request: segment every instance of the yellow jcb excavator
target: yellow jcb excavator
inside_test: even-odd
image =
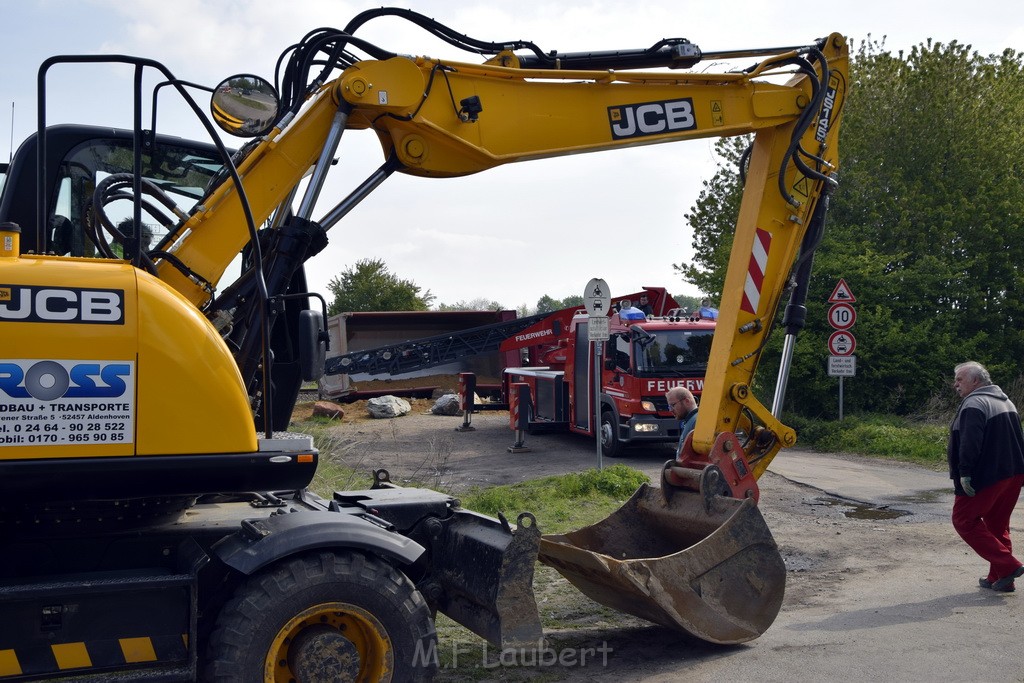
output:
[[[89,678],[238,680],[428,680],[438,665],[433,615],[439,610],[497,645],[535,643],[542,635],[531,583],[538,556],[596,600],[715,643],[739,643],[763,634],[779,611],[784,588],[784,563],[757,507],[757,479],[795,433],[777,420],[811,264],[836,176],[840,114],[848,88],[846,42],[839,34],[791,47],[705,53],[685,39],[664,39],[645,49],[579,53],[548,52],[527,41],[477,41],[410,10],[382,8],[361,13],[344,28],[312,31],[282,54],[277,83],[244,73],[213,87],[209,117],[192,97],[195,88],[158,63],[137,57],[84,55],[53,57],[40,66],[39,131],[21,146],[8,169],[0,202],[0,637],[0,678]],[[744,165],[744,193],[696,430],[655,487],[645,487],[605,523],[563,536],[543,537],[532,514],[495,519],[467,511],[447,494],[395,486],[378,470],[373,488],[321,497],[307,489],[320,457],[309,437],[284,433],[301,384],[322,373],[325,350],[323,299],[307,290],[302,264],[323,248],[334,225],[394,172],[441,179],[480,172],[502,164],[562,155],[748,133],[755,139]],[[70,63],[123,64],[134,71],[134,129],[47,124],[47,76]],[[398,16],[486,61],[466,63],[389,52],[356,36],[363,23],[381,16]],[[344,132],[373,129],[385,155],[379,170],[317,218]],[[754,398],[749,385],[785,291],[789,290],[786,355],[771,411]],[[157,132],[159,102],[174,95],[189,104],[211,135],[207,144]],[[746,59],[748,67],[724,73],[691,70],[703,59]],[[250,141],[235,151],[224,147],[210,120]]]

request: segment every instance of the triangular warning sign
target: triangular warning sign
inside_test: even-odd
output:
[[[834,303],[847,302],[845,303],[855,302],[856,300],[845,280],[841,278],[838,282],[836,286],[828,300],[829,303]]]
[[[793,188],[794,192],[804,197],[809,197],[810,195],[811,184],[809,178],[803,177],[794,184]]]

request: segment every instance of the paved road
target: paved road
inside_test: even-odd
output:
[[[947,475],[922,468],[857,457],[836,457],[809,452],[787,451],[777,457],[762,480],[762,509],[790,567],[786,601],[774,625],[757,640],[730,649],[708,646],[674,647],[670,634],[657,634],[674,655],[659,657],[648,670],[608,672],[591,677],[592,681],[877,681],[922,682],[944,681],[999,682],[1024,681],[1024,581],[1018,594],[998,594],[977,587],[976,580],[984,571],[983,563],[956,536],[948,520],[953,498]],[[794,486],[803,490],[802,507],[823,512],[818,519],[808,519],[803,510],[777,509],[774,503],[788,499],[787,489]],[[1020,501],[1010,524],[1019,545],[1024,546],[1024,503]]]
[[[577,683],[620,683],[633,681],[870,682],[926,683],[941,682],[1024,683],[1024,580],[1018,593],[998,594],[977,587],[977,579],[987,569],[956,535],[948,519],[953,499],[950,482],[944,472],[855,456],[834,456],[794,450],[780,453],[760,481],[761,510],[788,566],[786,597],[778,618],[761,637],[742,646],[724,647],[681,641],[678,633],[592,605],[579,594],[579,614],[598,615],[546,625],[567,657],[606,645],[613,650],[606,660],[591,658],[587,665],[535,667],[515,666],[486,669],[462,658],[456,670],[439,671],[438,681],[532,681],[536,679]],[[572,434],[530,437],[531,451],[510,455],[507,416],[479,415],[476,432],[454,433],[458,418],[419,418],[423,431],[405,430],[404,424],[358,424],[338,437],[354,442],[350,452],[363,454],[351,466],[382,462],[401,478],[435,465],[452,485],[484,486],[579,470],[581,465],[593,466],[594,443]],[[668,453],[639,451],[620,460],[656,478]],[[1024,500],[1013,515],[1012,534],[1024,548]]]

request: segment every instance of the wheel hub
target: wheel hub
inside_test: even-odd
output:
[[[332,683],[338,681],[357,681],[362,661],[356,646],[337,629],[330,626],[322,625],[307,628],[299,633],[288,649],[289,667],[299,681],[314,683]]]

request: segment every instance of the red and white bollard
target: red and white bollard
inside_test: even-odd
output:
[[[515,430],[517,441],[506,450],[511,453],[524,452],[530,450],[525,444],[525,436],[529,421],[531,403],[530,386],[526,383],[512,383],[510,387],[509,423],[511,429]]]
[[[460,409],[463,411],[463,422],[461,426],[456,428],[456,431],[462,432],[476,430],[470,425],[472,413],[475,411],[475,403],[474,399],[476,384],[475,373],[459,373],[458,381],[459,385],[458,392]]]

